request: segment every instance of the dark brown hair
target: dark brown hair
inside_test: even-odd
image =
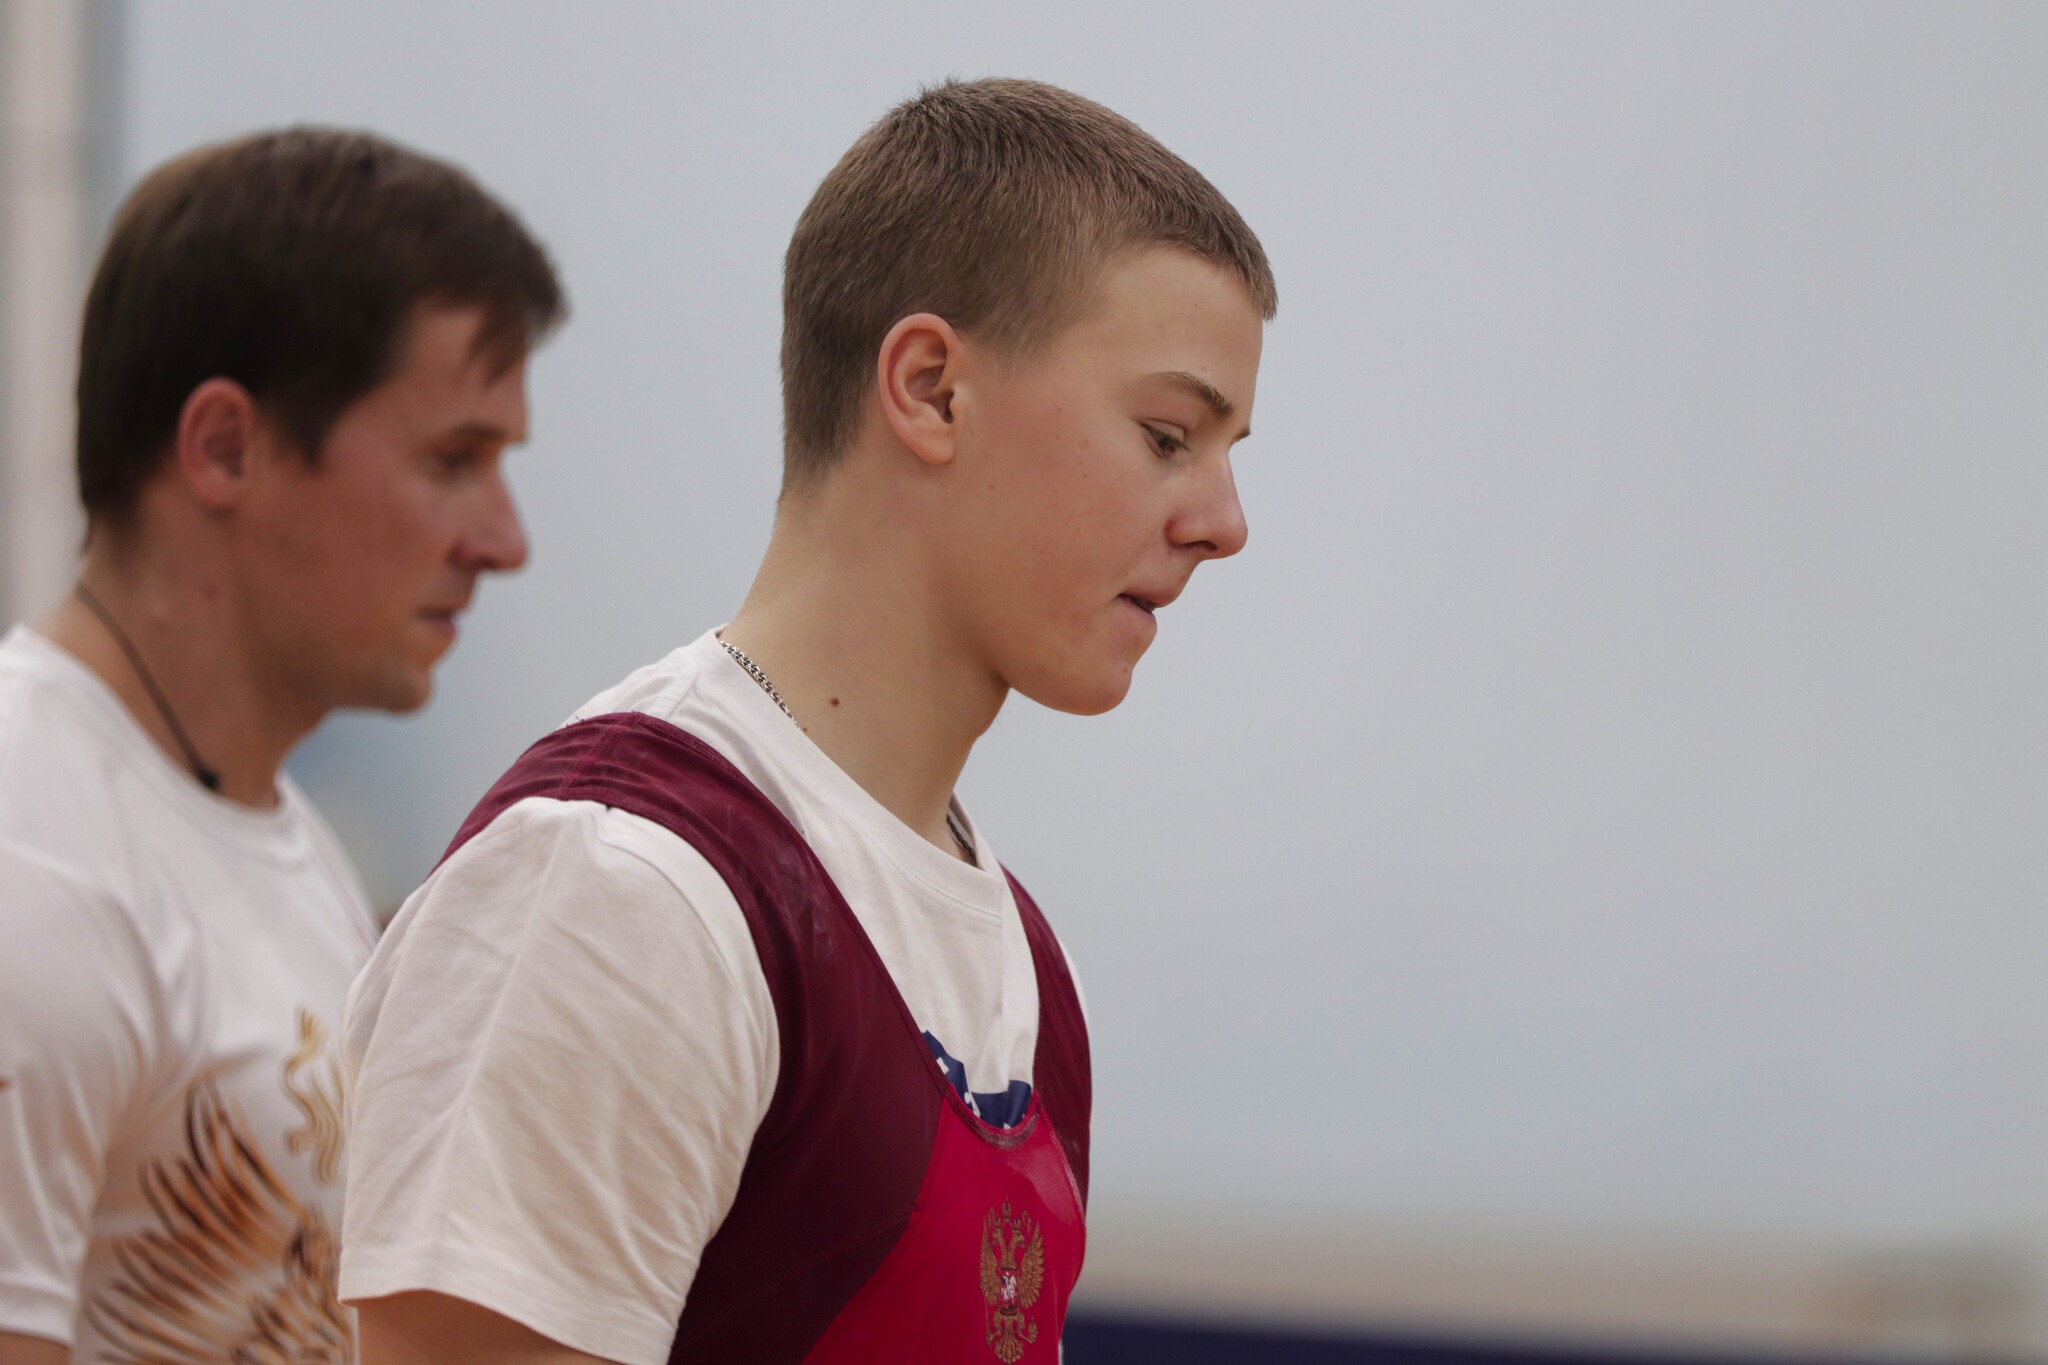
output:
[[[302,127],[266,133],[188,153],[156,169],[130,195],[116,217],[87,298],[79,353],[77,462],[81,499],[94,523],[124,520],[167,452],[185,402],[197,385],[216,376],[239,382],[311,461],[342,410],[391,374],[419,304],[478,306],[485,312],[478,347],[494,364],[511,365],[566,315],[566,301],[547,254],[512,214],[460,169],[362,132]]]
[[[1179,247],[1237,273],[1265,318],[1276,311],[1277,290],[1262,246],[1236,210],[1206,178],[1130,121],[1095,102],[1048,84],[1011,79],[943,83],[898,106],[867,131],[824,179],[800,219],[786,254],[782,351],[785,490],[813,483],[832,467],[856,433],[882,340],[897,320],[924,311],[1014,353],[1042,343],[1083,310],[1101,270],[1119,250],[1152,243]]]

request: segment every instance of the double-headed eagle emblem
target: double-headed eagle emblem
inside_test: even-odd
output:
[[[981,1289],[988,1308],[986,1335],[988,1345],[1003,1365],[1014,1365],[1038,1336],[1038,1325],[1026,1317],[1025,1310],[1032,1308],[1041,1294],[1045,1276],[1045,1253],[1042,1233],[1028,1213],[1013,1213],[1009,1201],[1004,1202],[999,1213],[992,1209],[985,1215],[981,1251]]]

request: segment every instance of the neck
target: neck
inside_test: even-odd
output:
[[[101,678],[143,729],[180,769],[199,777],[165,710],[167,706],[201,762],[218,775],[220,794],[238,803],[261,808],[277,804],[277,774],[291,748],[317,724],[323,713],[268,686],[257,666],[226,568],[201,556],[165,554],[137,536],[119,543],[95,533],[79,578],[116,625],[113,631],[74,593],[36,624],[39,631]],[[140,671],[121,647],[114,630],[126,635],[140,661]],[[145,672],[162,694],[162,705],[151,695]]]
[[[795,718],[813,742],[875,800],[931,843],[957,855],[946,821],[952,794],[973,745],[993,721],[1007,695],[1007,687],[973,659],[947,621],[931,575],[917,559],[915,537],[877,535],[875,528],[902,524],[891,513],[844,491],[832,501],[784,509],[754,585],[723,637],[752,658],[773,681]]]

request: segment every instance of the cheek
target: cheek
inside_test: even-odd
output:
[[[1155,467],[1143,462],[1146,457],[1128,450],[1108,449],[1100,441],[1076,445],[1071,462],[1060,471],[1047,511],[1059,544],[1070,558],[1091,564],[1126,563],[1149,544],[1157,530],[1158,481]]]
[[[416,581],[429,577],[442,558],[441,539],[429,506],[395,488],[362,488],[339,481],[311,486],[276,509],[275,529],[254,569],[266,593],[287,595],[298,609],[325,622],[328,629],[343,629],[351,620],[366,628],[373,619],[415,610]]]
[[[977,561],[969,571],[998,602],[1023,607],[1033,616],[1060,618],[1070,630],[1075,620],[1111,602],[1149,542],[1139,511],[1150,505],[1155,473],[1144,450],[1117,446],[1121,422],[1114,414],[1079,412],[1043,393],[1024,397],[992,414],[991,430],[1001,432],[974,517],[982,524],[970,552]]]

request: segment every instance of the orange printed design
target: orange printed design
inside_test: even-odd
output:
[[[988,1310],[986,1336],[988,1345],[1003,1365],[1014,1365],[1038,1336],[1038,1325],[1024,1313],[1035,1305],[1045,1279],[1045,1252],[1042,1234],[1028,1213],[1014,1213],[1006,1200],[999,1211],[991,1210],[985,1215],[981,1251],[981,1288]]]
[[[338,1240],[319,1210],[306,1208],[293,1198],[259,1153],[241,1120],[210,1081],[195,1085],[186,1098],[186,1152],[175,1159],[152,1161],[143,1169],[143,1191],[156,1217],[157,1228],[119,1240],[114,1250],[120,1273],[85,1308],[86,1317],[107,1344],[99,1359],[111,1365],[347,1365],[355,1359],[353,1321],[337,1298]]]
[[[327,1032],[317,1017],[302,1007],[297,1012],[299,1046],[286,1063],[283,1080],[285,1092],[304,1117],[304,1124],[285,1135],[288,1149],[295,1154],[312,1150],[316,1176],[322,1184],[334,1184],[341,1171],[345,1079],[340,1057],[326,1050]]]

